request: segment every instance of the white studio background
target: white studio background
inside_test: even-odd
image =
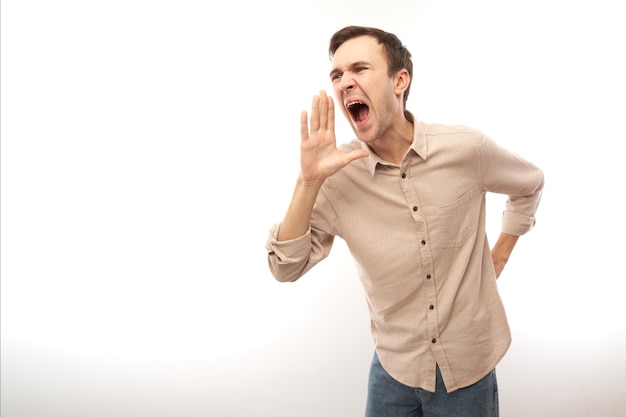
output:
[[[340,240],[329,258],[296,284],[279,284],[268,272],[264,244],[270,226],[282,218],[298,171],[299,116],[320,89],[330,90],[327,43],[333,31],[350,24],[377,26],[397,34],[413,53],[415,69],[409,107],[421,121],[472,125],[542,167],[546,174],[546,186],[536,228],[521,239],[499,283],[515,337],[511,349],[498,368],[502,416],[622,417],[626,403],[626,318],[622,198],[625,174],[622,152],[626,110],[625,17],[619,2],[535,0],[523,2],[487,0],[319,1],[218,2],[192,1],[62,1],[8,0],[2,2],[2,122],[1,417],[208,417],[270,416],[277,417],[355,417],[363,415],[368,368],[373,350],[365,301],[348,252]],[[490,237],[497,236],[503,200],[490,196]],[[353,138],[346,122],[338,119],[339,142]]]

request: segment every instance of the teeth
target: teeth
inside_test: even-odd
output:
[[[354,106],[355,105],[362,105],[363,103],[359,101],[354,101],[356,102],[352,102],[347,105],[347,108],[350,108]]]

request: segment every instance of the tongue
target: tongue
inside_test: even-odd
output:
[[[357,114],[357,121],[359,122],[363,120],[368,116],[369,110],[367,106],[360,106],[359,110]]]

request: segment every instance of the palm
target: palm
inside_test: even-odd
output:
[[[353,160],[368,155],[365,151],[361,150],[345,153],[337,149],[334,127],[334,101],[322,91],[319,96],[314,97],[310,118],[310,131],[306,111],[301,114],[301,167],[303,178],[307,180],[322,180],[334,174]]]

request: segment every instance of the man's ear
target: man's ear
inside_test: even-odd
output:
[[[400,69],[396,74],[394,80],[395,93],[401,96],[409,86],[410,82],[410,76],[409,72],[405,69]]]

